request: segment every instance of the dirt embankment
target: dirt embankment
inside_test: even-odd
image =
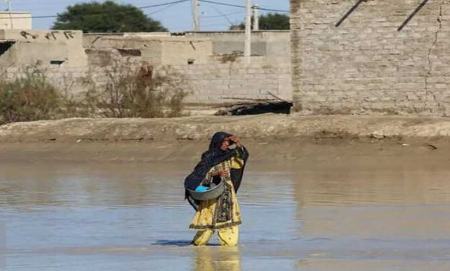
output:
[[[260,139],[288,139],[301,137],[324,138],[374,138],[378,139],[387,138],[446,138],[450,136],[450,119],[444,118],[434,118],[369,116],[325,116],[275,115],[269,114],[254,116],[228,117],[209,116],[205,117],[191,117],[168,119],[68,119],[50,121],[39,121],[23,123],[14,123],[0,126],[0,143],[39,142],[57,141],[66,143],[88,141],[122,142],[131,141],[167,141],[190,140],[206,140],[216,131],[224,130],[238,135],[243,138]]]
[[[317,152],[325,154],[315,160],[319,164],[343,160],[356,164],[361,162],[359,158],[368,153],[381,156],[380,160],[397,161],[401,164],[416,156],[411,163],[415,163],[418,157],[424,158],[420,164],[430,161],[440,161],[449,164],[448,153],[450,149],[450,119],[437,118],[386,117],[337,116],[261,115],[238,117],[194,117],[171,119],[71,119],[22,123],[17,123],[0,126],[0,162],[7,163],[16,161],[35,162],[49,161],[58,162],[95,162],[109,161],[122,162],[168,162],[176,164],[184,162],[195,163],[214,132],[224,130],[239,135],[244,143],[251,151],[252,162],[266,161],[265,165],[277,163],[284,165],[317,157]]]

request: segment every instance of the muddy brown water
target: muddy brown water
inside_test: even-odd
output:
[[[4,151],[0,156],[0,270],[205,270],[368,270],[450,270],[450,175],[448,147],[431,148],[427,145],[375,144],[364,143],[346,145],[316,144],[298,147],[292,152],[295,144],[277,148],[280,153],[298,153],[296,158],[285,157],[284,162],[271,151],[253,156],[238,196],[242,207],[243,221],[239,248],[224,248],[217,246],[217,240],[213,238],[211,246],[198,248],[188,245],[194,233],[187,229],[194,212],[183,200],[182,179],[193,166],[193,159],[149,162],[136,159],[132,161],[69,161],[45,156],[45,152],[31,152],[26,155]],[[202,150],[195,146],[196,155]],[[259,153],[253,144],[254,153]],[[155,146],[146,146],[150,151]]]

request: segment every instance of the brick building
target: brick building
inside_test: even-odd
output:
[[[424,2],[423,0],[370,1],[348,0],[291,0],[291,36],[293,91],[297,109],[306,114],[372,114],[376,113],[401,114],[415,114],[445,116],[450,115],[450,0],[441,0]],[[408,18],[412,19],[406,24]]]

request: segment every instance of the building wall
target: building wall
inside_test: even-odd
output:
[[[13,29],[28,30],[32,29],[32,18],[30,13],[26,12],[0,12],[0,29]]]
[[[47,75],[49,81],[70,94],[78,95],[92,87],[91,83],[98,87],[104,85],[110,76],[117,72],[124,73],[130,68],[136,69],[143,65],[152,65],[155,72],[164,70],[168,67],[182,77],[186,83],[185,88],[189,93],[187,101],[191,105],[210,106],[218,104],[233,103],[246,99],[274,98],[273,95],[292,101],[290,74],[291,75],[289,58],[285,50],[283,56],[253,56],[250,63],[246,63],[239,54],[213,54],[212,43],[210,39],[198,37],[156,37],[119,36],[103,35],[96,37],[88,35],[89,41],[84,41],[85,48],[71,48],[72,54],[85,55],[86,65],[50,65],[46,62],[37,67]],[[54,57],[65,54],[64,46],[50,50],[44,50],[46,43],[28,42],[22,41],[20,36],[14,36],[10,33],[9,39],[17,39],[15,46],[21,46],[9,52],[16,52],[22,54],[22,58],[31,64],[36,62],[35,56],[39,56],[36,52],[42,51],[41,57],[47,58],[47,53]],[[10,80],[23,75],[28,64],[22,62],[18,64],[2,55],[0,61],[4,61],[6,69],[2,74]],[[40,34],[35,40],[39,40],[44,35]],[[289,41],[285,40],[285,46],[289,45]],[[29,56],[27,52],[34,53]]]
[[[187,102],[194,103],[219,104],[226,103],[234,103],[242,99],[259,99],[274,98],[272,94],[287,100],[292,100],[290,73],[290,64],[282,59],[278,62],[273,59],[270,60],[264,57],[253,57],[251,63],[247,64],[243,58],[239,57],[232,61],[225,61],[220,57],[215,57],[207,64],[174,66],[178,71],[186,76],[191,88],[191,95],[187,98]]]
[[[188,64],[188,61],[193,61],[194,63],[203,64],[207,62],[212,53],[212,45],[211,40],[207,39],[192,38],[148,35],[114,35],[97,35],[89,34],[83,45],[90,49],[123,49],[127,50],[134,49],[139,50],[144,59],[154,65],[177,65]]]
[[[13,41],[14,45],[5,52],[0,53],[0,69],[9,66],[23,66],[40,64],[46,66],[52,63],[62,63],[56,65],[73,66],[87,66],[87,58],[82,45],[82,31],[42,31],[30,30],[26,31],[18,30],[0,30],[0,43],[3,41]]]
[[[275,57],[289,57],[290,45],[289,46],[290,36],[289,31],[256,31],[252,32],[252,55],[256,56]],[[244,47],[245,33],[242,31],[225,31],[223,32],[187,32],[184,34],[188,37],[205,38],[210,39],[213,43],[213,53],[217,55],[228,54],[235,52],[244,52]]]
[[[446,0],[429,1],[401,32],[396,30],[423,0],[365,1],[338,27],[334,26],[357,1],[341,0],[291,0],[291,41],[293,90],[297,109],[306,114],[340,113],[349,114],[387,113],[394,114],[421,114],[446,116],[450,115],[450,2]]]
[[[223,32],[185,32],[186,37],[205,39],[211,39],[213,55],[208,64],[187,66],[184,73],[189,76],[193,91],[192,95],[187,99],[192,102],[203,101],[210,103],[227,103],[236,102],[235,98],[259,99],[274,98],[272,94],[287,100],[292,100],[290,50],[290,31],[260,31],[252,32],[252,61],[247,65],[240,55],[244,50],[244,31],[225,31]]]
[[[182,40],[171,38],[161,40],[160,44],[162,53],[162,65],[185,65],[189,63],[196,64],[204,64],[208,63],[210,55],[212,57],[212,44],[210,40],[204,40],[194,39],[190,40],[182,39]]]

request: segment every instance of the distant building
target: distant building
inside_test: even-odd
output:
[[[69,30],[26,30],[18,29],[14,30],[4,29],[0,29],[0,68],[13,66],[17,67],[40,66],[46,67],[50,66],[57,67],[86,67],[87,63],[87,58],[83,46],[83,35],[81,31]]]
[[[32,18],[31,13],[27,12],[10,11],[0,11],[0,29],[9,29],[28,30],[32,29]]]

